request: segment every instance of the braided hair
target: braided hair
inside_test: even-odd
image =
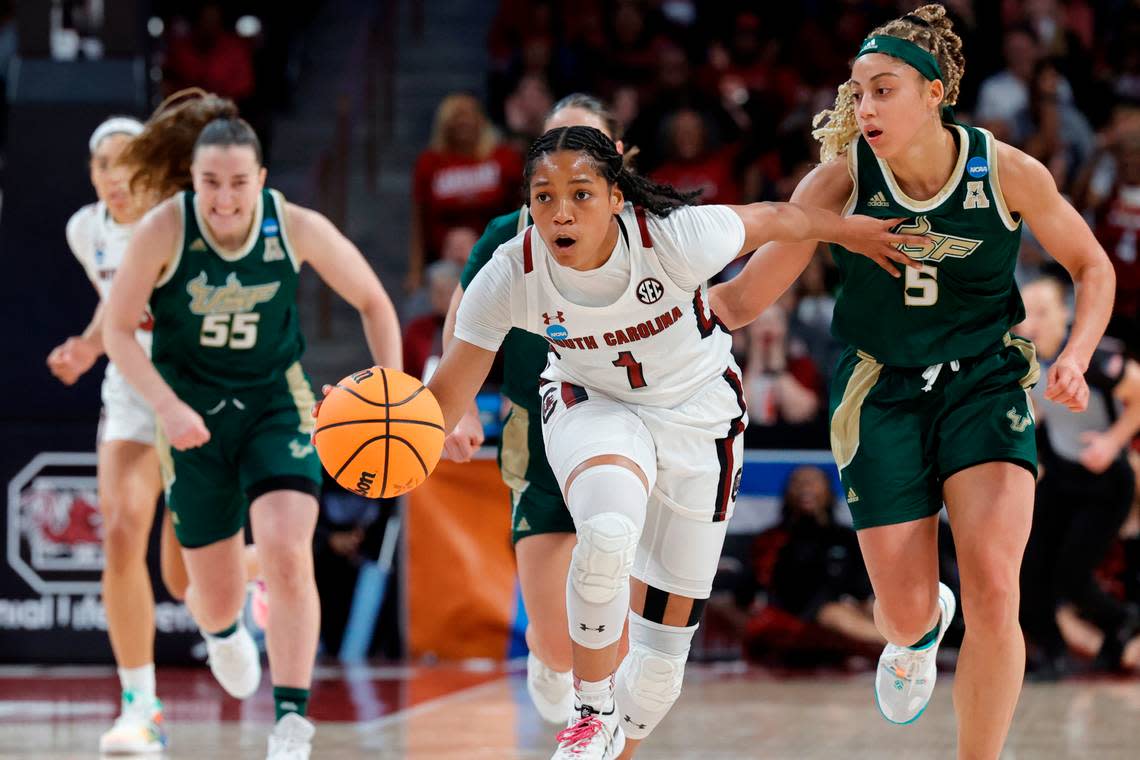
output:
[[[700,191],[682,192],[669,185],[656,183],[638,174],[624,165],[622,156],[617,150],[615,143],[602,132],[594,127],[573,126],[558,128],[547,132],[534,142],[527,153],[524,171],[524,180],[528,200],[530,195],[529,188],[538,162],[545,156],[562,151],[580,152],[590,159],[599,175],[611,185],[616,185],[631,204],[645,208],[648,212],[660,217],[668,216],[674,209],[692,204],[700,195]]]

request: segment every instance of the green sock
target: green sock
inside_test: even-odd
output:
[[[914,650],[923,650],[930,646],[936,640],[941,627],[942,620],[940,615],[933,628],[922,637],[915,643],[907,648]]]
[[[280,720],[286,713],[295,713],[301,716],[306,715],[310,693],[309,689],[289,687],[273,686],[276,720]]]
[[[238,623],[236,620],[232,625],[217,632],[206,634],[210,637],[220,639],[227,638],[235,633],[238,629]]]

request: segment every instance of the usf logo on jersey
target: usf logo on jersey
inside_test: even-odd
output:
[[[924,216],[920,216],[911,221],[900,224],[895,231],[902,234],[925,236],[929,239],[926,243],[918,245],[902,244],[898,248],[912,259],[938,262],[946,258],[965,258],[974,252],[981,244],[981,240],[948,235],[932,230],[929,220]]]
[[[189,309],[195,315],[222,314],[232,314],[252,311],[257,305],[272,300],[280,288],[281,282],[274,282],[250,286],[243,286],[235,273],[231,272],[222,286],[211,286],[207,284],[207,274],[203,271],[186,285],[186,290],[192,298]]]

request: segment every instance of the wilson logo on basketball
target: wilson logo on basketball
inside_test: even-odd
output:
[[[364,496],[368,496],[372,487],[376,474],[371,472],[362,471],[356,486],[355,491]]]
[[[636,293],[638,300],[642,303],[647,305],[652,304],[660,300],[664,294],[664,289],[661,283],[657,279],[650,277],[642,280],[637,286]]]

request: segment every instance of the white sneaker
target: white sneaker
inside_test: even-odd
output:
[[[315,733],[315,726],[305,718],[295,713],[287,713],[276,724],[268,740],[268,749],[267,760],[309,760],[311,749],[311,741]]]
[[[527,659],[527,691],[541,717],[547,722],[566,725],[567,720],[572,717],[577,721],[577,716],[573,714],[574,702],[573,677],[572,672],[561,673],[550,668],[531,652]]]
[[[575,706],[581,717],[573,718],[565,729],[556,736],[559,745],[551,760],[615,760],[625,748],[625,737],[620,727],[614,700],[611,698],[607,709],[599,714],[587,706]]]
[[[106,755],[129,755],[159,753],[164,752],[168,741],[163,728],[162,704],[158,699],[150,697],[141,697],[133,691],[125,690],[122,695],[122,712],[113,725],[100,739],[100,753]]]
[[[244,699],[254,694],[259,686],[261,675],[261,668],[259,652],[251,636],[245,627],[239,624],[236,632],[222,640],[209,636],[205,637],[210,668],[217,681],[230,695],[238,699]]]
[[[876,703],[882,716],[891,723],[908,724],[918,719],[926,708],[934,689],[937,674],[936,659],[938,647],[954,616],[956,605],[954,594],[945,584],[939,583],[939,603],[941,619],[938,635],[932,643],[920,650],[888,644],[880,657],[876,676],[875,689]]]

